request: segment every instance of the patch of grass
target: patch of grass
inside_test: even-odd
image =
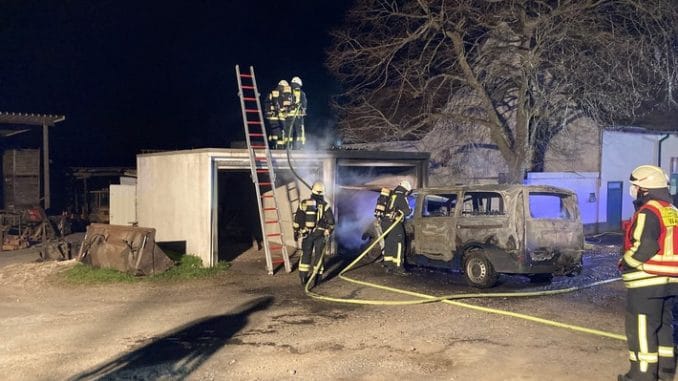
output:
[[[120,283],[129,283],[146,281],[150,282],[157,281],[175,281],[210,278],[222,273],[230,267],[230,263],[226,262],[219,262],[216,267],[208,268],[202,266],[202,260],[198,257],[190,255],[184,255],[179,258],[177,265],[162,273],[150,276],[140,277],[135,276],[112,269],[96,268],[80,263],[63,273],[65,280],[72,283],[81,284]]]
[[[64,272],[65,280],[73,283],[80,284],[116,283],[131,283],[139,281],[141,278],[125,273],[120,272],[112,269],[96,268],[82,263],[78,263],[73,267]]]
[[[203,267],[202,260],[198,257],[190,255],[185,255],[180,258],[178,265],[162,273],[149,277],[149,280],[154,281],[158,280],[162,281],[169,280],[177,280],[200,279],[213,277],[225,271],[230,267],[230,263],[226,262],[218,262],[216,266],[209,268]]]

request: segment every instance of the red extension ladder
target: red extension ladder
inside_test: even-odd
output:
[[[280,214],[275,193],[275,176],[272,163],[271,153],[268,144],[266,129],[263,120],[260,98],[255,79],[254,69],[251,65],[248,73],[241,73],[239,65],[235,66],[237,78],[240,102],[247,146],[251,165],[251,175],[256,192],[265,253],[267,270],[271,276],[274,272],[273,265],[283,263],[287,273],[292,271],[280,221]],[[279,239],[280,243],[270,241],[274,237]]]

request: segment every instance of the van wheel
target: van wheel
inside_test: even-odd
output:
[[[536,274],[528,275],[528,279],[529,278],[531,283],[540,284],[550,284],[553,278],[553,274],[549,273],[542,273],[540,274]]]
[[[498,279],[498,275],[495,271],[491,263],[480,250],[476,249],[470,252],[465,256],[464,263],[464,272],[467,283],[471,286],[479,288],[489,288],[494,286]]]

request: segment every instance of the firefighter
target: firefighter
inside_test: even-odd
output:
[[[678,209],[671,204],[671,197],[668,190],[668,178],[661,168],[650,165],[642,165],[633,170],[630,177],[630,194],[634,199],[637,210],[625,228],[624,253],[619,263],[627,293],[625,320],[627,342],[629,350],[630,369],[626,374],[617,376],[619,381],[672,380],[675,373],[675,360],[672,336],[672,308],[674,296],[678,295],[678,256]]]
[[[382,219],[384,218],[387,207],[392,191],[388,188],[382,188],[376,202],[374,212],[374,226],[376,237],[374,238],[381,236],[383,232],[381,225],[382,225]],[[384,242],[383,238],[379,240],[379,243],[382,255],[384,250]]]
[[[330,206],[324,199],[325,186],[320,182],[315,182],[312,186],[310,198],[302,201],[296,211],[293,224],[295,240],[302,236],[302,255],[300,259],[298,270],[302,286],[304,287],[315,268],[317,273],[316,282],[323,271],[322,254],[328,239],[334,228],[335,222],[332,210]]]
[[[408,180],[404,180],[390,192],[381,222],[382,231],[386,231],[397,219],[400,215],[401,218],[396,225],[384,238],[384,266],[387,272],[395,272],[401,274],[406,274],[404,266],[405,238],[404,220],[411,212],[407,197],[412,189],[411,185]]]
[[[278,139],[277,149],[285,149],[288,142],[288,137],[290,125],[289,124],[289,114],[290,114],[293,102],[292,88],[286,80],[281,80],[278,85],[277,89],[280,93],[277,105],[277,114],[281,128],[281,132]]]
[[[291,79],[292,99],[292,104],[290,113],[288,116],[288,125],[290,129],[290,134],[288,137],[288,144],[294,149],[301,149],[305,143],[305,134],[304,117],[306,116],[307,102],[306,93],[300,88],[303,86],[302,81],[297,75]]]
[[[268,122],[269,128],[268,134],[269,146],[272,150],[278,147],[278,140],[282,134],[282,128],[278,114],[279,103],[280,99],[280,91],[276,88],[271,91],[265,100],[264,104],[265,116]]]

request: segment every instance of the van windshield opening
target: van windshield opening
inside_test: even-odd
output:
[[[573,205],[574,202],[572,196],[566,194],[542,192],[529,192],[529,202],[530,216],[534,219],[562,219],[569,220],[574,218]]]

